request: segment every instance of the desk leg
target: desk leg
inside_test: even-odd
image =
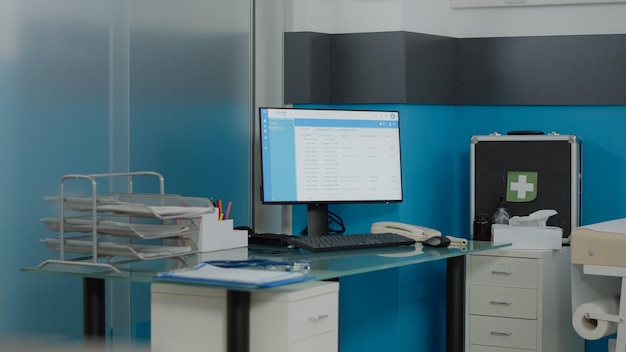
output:
[[[250,304],[250,292],[242,291],[237,291],[227,290],[227,352],[249,352],[249,326]]]
[[[88,278],[83,278],[83,332],[85,339],[92,340],[103,339],[105,335],[105,284],[104,279]]]
[[[465,256],[455,256],[447,259],[447,292],[446,329],[447,333],[446,340],[446,352],[464,352],[465,342]]]

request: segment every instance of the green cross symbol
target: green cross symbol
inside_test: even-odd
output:
[[[511,202],[529,202],[536,199],[537,193],[538,172],[531,172],[509,171],[507,174],[507,184],[506,201]]]

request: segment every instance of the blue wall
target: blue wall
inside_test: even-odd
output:
[[[496,131],[503,134],[511,130],[536,130],[578,135],[582,140],[583,169],[581,223],[587,224],[626,216],[626,149],[621,144],[626,126],[626,107],[568,106],[435,106],[393,104],[385,105],[306,106],[319,107],[371,109],[395,109],[400,110],[404,192],[404,202],[390,205],[368,204],[334,206],[330,208],[343,218],[349,233],[367,232],[372,221],[392,220],[418,224],[440,229],[445,235],[469,237],[469,149],[471,135],[484,135]],[[341,280],[341,351],[445,351],[445,316],[443,312],[445,301],[444,263],[430,263],[412,268],[393,269],[378,273],[358,275]],[[304,227],[305,215],[302,206],[294,209],[294,232],[299,232]],[[607,341],[586,341],[586,352],[605,352]]]

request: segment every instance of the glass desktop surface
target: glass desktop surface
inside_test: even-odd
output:
[[[139,261],[115,265],[122,273],[117,273],[107,268],[79,265],[57,264],[48,264],[42,267],[37,266],[22,268],[22,271],[42,273],[71,275],[82,277],[132,281],[149,283],[159,281],[153,277],[158,273],[191,268],[205,261],[261,259],[286,262],[307,261],[311,267],[309,274],[316,280],[323,280],[416,264],[470,254],[487,250],[506,247],[511,244],[479,241],[469,241],[467,246],[460,247],[438,248],[423,247],[419,245],[406,247],[396,247],[310,253],[304,253],[296,249],[255,245],[251,245],[246,248],[239,248],[219,251],[190,254],[176,258],[170,258]],[[269,288],[252,288],[215,284],[205,284],[209,286],[245,291],[266,290]]]

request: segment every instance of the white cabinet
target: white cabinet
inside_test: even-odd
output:
[[[558,250],[509,250],[501,249],[474,254],[467,256],[466,339],[466,350],[470,352],[520,352],[524,351],[549,352],[575,352],[584,350],[584,341],[575,332],[572,326],[571,316],[570,253],[569,246]]]
[[[250,306],[250,352],[298,352],[303,351],[338,352],[338,283],[311,281],[272,289],[252,292]],[[226,351],[226,290],[200,286],[154,283],[151,287],[151,350],[155,352],[184,351]]]

